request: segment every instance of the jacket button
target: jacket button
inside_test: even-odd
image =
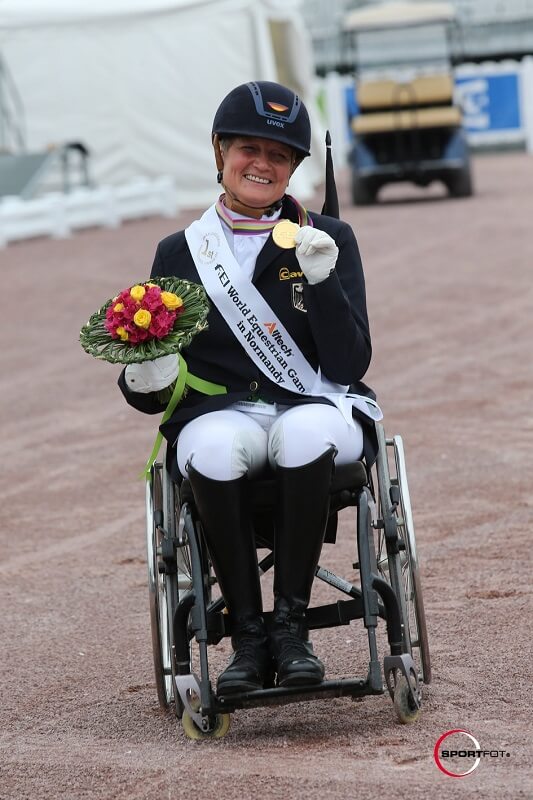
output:
[[[256,381],[252,381],[249,386],[249,389],[253,392],[257,391],[257,390],[259,387],[259,383]]]

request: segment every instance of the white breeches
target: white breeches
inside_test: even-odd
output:
[[[317,459],[332,446],[337,450],[336,463],[341,464],[359,460],[363,451],[363,431],[356,419],[349,425],[335,406],[323,404],[306,404],[292,407],[271,405],[262,409],[264,414],[236,408],[239,403],[226,409],[205,414],[188,423],[180,433],[177,443],[177,459],[181,475],[187,476],[186,466],[189,462],[203,476],[216,480],[232,480],[248,474],[253,478],[267,466],[296,467],[305,465]]]

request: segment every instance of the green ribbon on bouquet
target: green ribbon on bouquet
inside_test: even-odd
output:
[[[189,373],[187,363],[180,353],[178,353],[179,367],[178,376],[170,399],[162,417],[160,425],[164,424],[172,415],[183,395],[186,386],[204,394],[212,396],[228,393],[226,387],[200,378]],[[144,469],[140,476],[149,482],[151,479],[151,469],[158,455],[163,439],[162,431],[158,431],[152,450]]]

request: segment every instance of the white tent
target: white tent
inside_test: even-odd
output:
[[[291,182],[291,191],[306,200],[323,177],[324,129],[314,110],[311,45],[301,18],[298,0],[62,0],[0,0],[0,52],[9,68],[25,109],[28,150],[37,150],[71,141],[84,141],[91,153],[91,175],[98,184],[119,184],[139,175],[151,178],[167,174],[175,179],[181,207],[202,207],[216,197],[215,167],[210,141],[211,124],[218,103],[229,89],[248,80],[273,80],[287,84],[302,96],[311,113],[314,131],[313,156],[300,167]]]

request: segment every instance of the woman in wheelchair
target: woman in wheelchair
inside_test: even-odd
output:
[[[374,457],[373,420],[381,418],[372,393],[361,381],[370,363],[371,348],[362,265],[352,228],[338,219],[308,211],[286,191],[292,173],[310,152],[311,131],[308,113],[300,98],[284,86],[266,81],[240,85],[226,96],[215,114],[212,137],[222,194],[203,216],[183,231],[172,234],[158,245],[151,276],[176,276],[203,284],[210,298],[209,326],[183,352],[189,374],[198,378],[160,431],[175,449],[178,471],[189,479],[213,568],[232,621],[234,655],[217,682],[219,696],[271,686],[274,672],[280,687],[315,685],[324,679],[324,667],[307,639],[306,613],[327,523],[330,481],[334,465]],[[267,470],[276,477],[278,495],[274,540],[274,607],[268,631],[264,623],[255,538],[247,488],[251,480]],[[118,382],[129,404],[149,414],[164,410],[156,394],[178,377],[178,356],[126,366]]]

